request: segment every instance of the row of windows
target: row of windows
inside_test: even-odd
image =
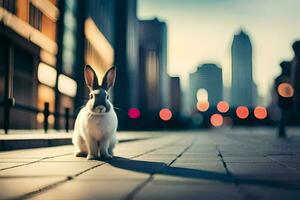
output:
[[[56,41],[56,22],[52,20],[40,11],[33,3],[29,1],[11,0],[0,0],[0,6],[4,8],[8,11],[16,15],[22,20],[28,23],[32,26],[40,31],[53,41]]]

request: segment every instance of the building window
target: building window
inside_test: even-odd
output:
[[[30,3],[29,20],[30,25],[31,25],[35,28],[39,30],[41,30],[42,20],[42,15],[41,11],[38,10],[35,6]]]
[[[16,13],[16,0],[0,0],[0,6],[4,8],[10,12],[14,14]]]

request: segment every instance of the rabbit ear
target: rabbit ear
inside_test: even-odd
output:
[[[85,68],[84,72],[85,80],[86,84],[90,90],[93,90],[97,88],[98,86],[98,80],[97,76],[95,72],[90,65],[86,65]]]
[[[107,90],[114,86],[115,81],[116,77],[116,67],[111,67],[106,73],[103,79],[102,83],[102,87],[106,90]]]

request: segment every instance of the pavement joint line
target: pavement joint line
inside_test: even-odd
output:
[[[46,157],[39,159],[38,159],[34,161],[29,162],[20,164],[18,165],[13,166],[0,169],[0,171],[2,171],[15,168],[24,166],[40,162],[41,161],[49,159],[63,156],[70,155],[73,153],[65,153],[67,154],[58,155],[54,156]]]
[[[233,174],[232,174],[228,168],[226,163],[224,159],[220,149],[219,148],[217,144],[216,147],[216,148],[218,152],[218,155],[216,156],[219,156],[224,167],[227,175],[231,178],[232,178],[235,185],[238,186],[239,184],[239,183],[238,179],[235,178]]]
[[[265,156],[266,158],[271,160],[273,162],[277,164],[290,170],[294,172],[299,173],[300,171],[294,168],[289,166],[286,164],[275,159],[273,159],[267,156]]]
[[[12,200],[27,199],[31,198],[42,193],[54,188],[69,181],[73,180],[77,177],[91,170],[106,164],[108,164],[108,162],[104,162],[97,165],[84,170],[74,175],[70,176],[66,176],[66,178],[60,181],[50,184],[46,186],[33,191],[19,196],[15,198],[12,198]],[[138,157],[146,154],[157,150],[173,144],[176,142],[172,142],[171,144],[164,145],[151,150],[145,152],[129,158],[130,159],[136,158]],[[72,153],[67,154],[68,155]],[[37,162],[39,162],[38,160]]]
[[[143,189],[146,185],[152,181],[155,174],[155,173],[160,172],[158,171],[163,169],[158,169],[160,170],[154,171],[152,172],[146,180],[134,188],[124,199],[125,200],[132,200],[137,193]],[[179,154],[165,167],[162,168],[170,167],[179,157],[180,157],[192,146],[195,141],[195,136],[194,138],[190,144]],[[173,144],[173,143],[171,144],[165,145],[165,147],[166,147]],[[173,142],[175,143],[177,142]]]

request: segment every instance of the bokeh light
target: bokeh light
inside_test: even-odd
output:
[[[208,93],[206,89],[202,88],[198,90],[196,96],[197,94],[197,101],[200,102],[204,102],[208,101]]]
[[[223,123],[223,118],[221,114],[213,114],[210,119],[210,121],[212,125],[212,126],[217,127],[221,126]]]
[[[197,102],[197,106],[196,104],[198,110],[201,112],[204,112],[208,110],[209,108],[209,102],[205,101],[201,102]]]
[[[161,109],[159,113],[160,118],[164,121],[167,121],[171,119],[172,117],[172,112],[167,108],[163,108],[165,109]]]
[[[136,119],[140,117],[140,110],[136,108],[130,108],[128,111],[128,116],[132,119]]]
[[[222,113],[226,113],[229,109],[229,104],[225,101],[220,101],[217,105],[217,107],[218,111]]]
[[[265,107],[259,106],[255,108],[254,111],[254,116],[258,119],[265,119],[267,116],[267,109]]]
[[[41,112],[39,112],[36,116],[37,122],[39,123],[43,123],[44,119],[44,114]]]
[[[241,119],[246,119],[249,115],[249,111],[247,107],[245,106],[239,106],[236,110],[236,115]]]
[[[283,97],[285,98],[289,98],[293,96],[294,94],[294,90],[291,84],[287,83],[282,83],[278,86],[277,90],[278,94]]]
[[[54,124],[55,120],[54,114],[53,116],[52,114],[48,116],[48,123],[50,124]]]

